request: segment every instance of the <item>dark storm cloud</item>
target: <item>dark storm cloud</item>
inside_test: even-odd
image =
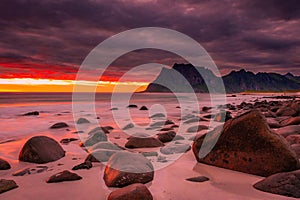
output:
[[[76,70],[89,52],[93,48],[108,37],[128,29],[149,26],[154,26],[174,29],[186,34],[196,40],[205,47],[215,61],[222,72],[226,73],[232,69],[244,68],[255,71],[261,70],[279,72],[286,70],[296,73],[300,66],[299,61],[300,44],[299,40],[300,26],[300,4],[298,0],[270,0],[266,1],[256,0],[237,1],[233,0],[213,1],[207,0],[169,1],[165,0],[161,1],[134,1],[120,0],[116,1],[104,0],[61,0],[57,1],[47,0],[2,0],[0,8],[0,64],[11,63],[22,63],[29,68],[33,62],[38,64],[31,68],[43,70],[47,66],[58,66],[54,69],[63,73],[75,74]],[[134,66],[153,61],[169,65],[181,59],[165,52],[145,51],[137,51],[121,57],[112,64],[111,71],[107,72],[108,76],[116,76],[127,71]],[[5,75],[6,70],[0,70],[0,76]],[[21,70],[20,65],[16,65],[16,70]],[[15,65],[9,65],[11,69]]]

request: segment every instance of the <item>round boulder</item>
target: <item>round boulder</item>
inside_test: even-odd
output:
[[[300,170],[297,170],[297,171],[281,173],[275,174],[264,179],[255,184],[254,187],[255,188],[262,191],[275,194],[291,197],[298,198],[300,198]]]
[[[145,185],[138,183],[136,183],[114,191],[111,193],[110,194],[107,200],[147,200],[153,200],[153,198],[150,192]]]
[[[134,153],[126,152],[118,152],[111,156],[107,163],[104,173],[104,178],[105,184],[109,187],[123,187],[135,183],[146,183],[152,181],[154,176],[154,169],[152,163],[146,158],[143,155]]]
[[[196,139],[193,145],[193,151],[198,162],[229,169],[262,176],[268,176],[280,172],[297,170],[299,166],[299,162],[297,157],[283,137],[279,136],[270,129],[264,116],[259,111],[255,110],[241,115],[233,119],[227,121],[224,125],[223,131],[221,128],[215,129],[211,132]],[[207,145],[216,141],[216,143],[212,150],[207,149]],[[205,138],[205,144],[202,146]]]
[[[31,138],[25,143],[19,155],[19,160],[22,161],[35,163],[39,163],[40,164],[55,161],[65,156],[65,152],[58,142],[53,139],[46,136],[36,136]]]
[[[0,170],[7,170],[11,168],[10,164],[5,160],[1,158],[0,159]]]

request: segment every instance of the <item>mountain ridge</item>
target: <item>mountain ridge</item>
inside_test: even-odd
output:
[[[264,91],[274,92],[295,91],[300,91],[300,76],[295,76],[290,73],[283,75],[276,73],[261,72],[255,73],[242,69],[238,71],[233,70],[228,74],[218,78],[212,71],[204,67],[196,67],[190,64],[179,64],[175,63],[171,69],[167,68],[163,68],[161,72],[153,82],[149,84],[147,88],[144,92],[183,92],[195,92],[199,93],[216,92],[222,92],[221,81],[223,81],[225,89],[227,93],[235,93],[251,91],[263,92]],[[211,90],[209,91],[204,80],[208,81]]]

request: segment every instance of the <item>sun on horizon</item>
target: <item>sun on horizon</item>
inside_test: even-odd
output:
[[[83,81],[69,80],[48,79],[32,78],[0,78],[0,92],[73,92],[75,86],[80,86],[80,90],[76,89],[77,92],[89,92],[96,87],[96,92],[130,92],[134,91],[136,92],[140,92],[145,90],[149,83],[147,82],[134,82],[128,81],[124,82],[114,81],[99,81],[95,82],[93,81],[89,81],[81,80]]]

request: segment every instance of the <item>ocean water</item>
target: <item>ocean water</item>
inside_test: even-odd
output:
[[[108,93],[86,94],[77,94],[75,99],[72,93],[0,93],[0,142],[30,135],[46,133],[50,131],[49,128],[54,123],[63,121],[70,125],[69,131],[76,131],[80,130],[85,131],[90,128],[100,125],[110,125],[117,129],[121,129],[132,121],[136,126],[129,134],[140,132],[145,132],[148,125],[154,121],[148,117],[156,113],[164,113],[168,119],[173,120],[176,124],[180,125],[179,118],[185,115],[199,112],[203,106],[219,105],[227,103],[238,104],[244,101],[248,102],[263,98],[264,94],[256,94],[248,95],[236,94],[236,97],[220,95],[215,95],[212,97],[208,94],[180,94],[176,95],[169,93],[140,93],[130,94],[122,93],[114,94]],[[83,126],[78,126],[75,122],[79,117],[84,117],[91,121],[91,124]],[[149,111],[142,111],[133,108],[128,109],[127,104],[135,104],[139,107],[144,106],[148,107]],[[40,116],[21,116],[30,111],[40,111]],[[117,108],[118,110],[111,110],[111,108]]]

